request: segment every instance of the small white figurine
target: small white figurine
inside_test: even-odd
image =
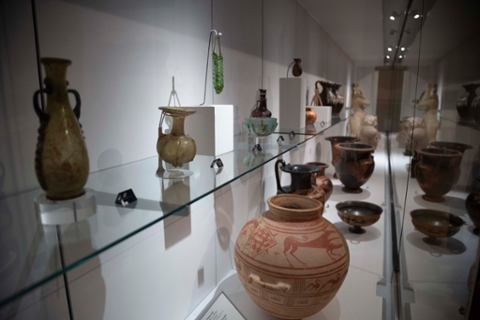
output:
[[[378,125],[377,116],[369,115],[364,115],[363,125],[360,131],[359,138],[360,138],[362,143],[368,144],[376,148],[380,139],[380,135],[378,132]]]
[[[360,137],[360,132],[363,122],[365,115],[364,108],[370,105],[370,101],[364,97],[360,89],[358,83],[352,83],[352,107],[354,114],[349,118],[350,136],[353,137]]]

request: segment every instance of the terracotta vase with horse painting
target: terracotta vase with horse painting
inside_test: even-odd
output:
[[[342,233],[330,222],[322,217],[323,207],[321,202],[304,196],[288,194],[280,194],[267,199],[269,210],[248,221],[240,232],[235,245],[235,262],[237,273],[248,294],[257,305],[269,313],[281,319],[301,319],[319,312],[334,298],[347,275],[350,259],[348,246]]]

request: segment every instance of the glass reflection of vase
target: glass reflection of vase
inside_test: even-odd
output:
[[[40,125],[35,156],[35,172],[40,185],[45,192],[48,199],[53,200],[65,200],[79,197],[85,193],[84,186],[87,182],[89,171],[89,163],[88,154],[81,127],[79,123],[81,100],[78,92],[67,88],[68,83],[66,79],[67,68],[72,61],[56,58],[42,58],[41,62],[45,68],[46,76],[44,81],[45,89],[37,90],[34,95],[34,105],[36,113],[40,120]],[[47,102],[45,110],[40,107],[38,103],[39,96],[42,92],[46,94]],[[73,93],[77,104],[73,110],[70,105],[68,93]]]
[[[344,105],[344,98],[338,91],[341,86],[342,85],[338,84],[334,83],[336,84],[332,84],[332,92],[335,96],[336,97],[334,105],[331,107],[333,108],[332,111],[333,114],[338,115],[341,111]]]
[[[302,75],[303,71],[301,65],[301,59],[295,58],[294,60],[294,64],[292,70],[292,74],[296,77],[298,77]]]
[[[470,109],[471,113],[471,115],[473,119],[477,125],[480,124],[480,96],[476,96],[472,101]]]
[[[468,214],[475,228],[473,229],[474,234],[479,235],[480,223],[480,189],[479,191],[478,189],[468,195],[465,201],[465,206]],[[480,177],[477,177],[477,181],[479,181],[480,183]]]
[[[456,108],[457,106],[457,111],[460,117],[460,120],[471,120],[473,115],[472,112],[472,108],[471,110],[473,100],[476,96],[476,90],[480,85],[480,84],[468,84],[462,86],[466,91],[464,95],[458,98]]]
[[[424,200],[434,202],[444,202],[445,200],[443,196],[451,190],[460,175],[460,165],[459,165],[462,154],[458,151],[446,149],[428,148],[416,150],[420,160],[413,169],[415,170],[415,176],[420,187],[425,193],[422,197]]]
[[[251,117],[254,118],[269,118],[273,115],[272,114],[269,109],[268,111],[267,104],[266,93],[266,89],[259,89],[260,93],[260,98],[257,102],[254,108],[251,112]]]
[[[184,125],[186,117],[195,113],[196,111],[191,109],[179,107],[160,107],[159,109],[168,116],[172,116],[173,122],[171,132],[168,134],[163,134],[161,126],[159,129],[159,136],[157,142],[157,152],[162,160],[176,167],[180,167],[194,159],[196,154],[196,143],[191,137],[185,134]]]
[[[312,183],[312,174],[319,172],[321,168],[309,165],[302,165],[294,164],[296,165],[286,164],[283,159],[278,159],[275,164],[275,173],[277,185],[277,194],[296,194],[309,197],[317,200],[324,204],[326,200],[324,190]],[[280,180],[279,172],[280,168],[284,172],[291,174],[291,181],[290,186],[282,186]]]
[[[167,180],[167,182],[164,180],[159,180],[161,185],[161,201],[167,203],[179,205],[183,205],[187,203],[191,200],[190,193],[189,179],[182,180],[178,179],[174,179],[172,180]],[[165,187],[165,183],[168,185]]]

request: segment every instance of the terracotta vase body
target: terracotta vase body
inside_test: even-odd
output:
[[[468,214],[471,220],[475,227],[474,232],[477,235],[479,235],[480,225],[480,190],[476,190],[468,195],[465,201],[465,206]],[[477,180],[480,181],[480,177],[477,177]]]
[[[443,196],[450,191],[458,179],[460,174],[459,158],[461,157],[461,153],[453,150],[432,148],[417,149],[418,156],[420,161],[415,166],[415,177],[420,187],[426,193],[421,197],[427,201],[438,202],[443,202],[444,200]]]
[[[333,106],[332,113],[336,115],[338,115],[341,111],[344,105],[344,98],[338,91],[341,86],[342,85],[334,83],[333,85],[332,83],[332,92],[335,97],[336,97],[336,100]]]
[[[340,152],[339,150],[335,148],[336,145],[340,143],[345,143],[356,142],[360,141],[360,139],[355,137],[341,136],[331,136],[324,139],[330,141],[332,149],[332,165],[334,165],[335,159],[339,156]],[[336,171],[333,177],[338,178]]]
[[[312,175],[320,171],[321,169],[317,167],[308,165],[287,165],[283,159],[277,159],[275,166],[275,173],[277,185],[277,194],[295,194],[309,197],[317,200],[324,204],[326,199],[323,190],[312,183]],[[281,186],[279,171],[281,170],[291,175],[291,182],[290,186]]]
[[[301,65],[301,61],[303,60],[295,58],[294,60],[294,64],[292,70],[292,74],[296,77],[298,77],[302,75],[303,71]]]
[[[333,184],[331,180],[327,177],[325,175],[325,171],[329,166],[328,164],[320,162],[309,162],[305,164],[307,165],[316,166],[322,170],[318,172],[313,174],[312,175],[312,183],[317,186],[321,188],[324,191],[325,195],[325,201],[327,201],[330,197],[333,192]]]
[[[179,107],[160,107],[159,109],[163,111],[166,115],[172,117],[173,121],[171,132],[168,134],[163,134],[161,126],[159,129],[159,136],[157,142],[157,152],[162,160],[176,167],[180,167],[194,159],[196,154],[196,144],[194,140],[185,134],[184,128],[185,118],[190,115],[196,112],[195,110]]]
[[[346,277],[349,266],[349,250],[344,237],[332,223],[322,217],[323,206],[315,200],[295,195],[277,195],[268,200],[269,210],[247,222],[241,231],[235,246],[235,263],[238,275],[248,294],[257,305],[271,314],[282,319],[301,319],[319,312],[333,299]]]
[[[465,94],[458,98],[458,99],[456,107],[457,107],[457,111],[461,120],[471,120],[473,116],[472,113],[471,106],[473,101],[476,96],[476,90],[480,85],[480,84],[470,84],[466,85],[461,86],[466,90]]]
[[[340,155],[335,160],[334,165],[339,178],[344,185],[343,191],[349,193],[358,193],[362,192],[361,186],[367,182],[372,175],[375,165],[372,153],[374,150],[373,146],[359,143],[342,143],[335,146],[340,152]]]
[[[267,107],[266,90],[264,89],[259,89],[260,93],[260,100],[257,101],[257,103],[251,113],[251,117],[256,118],[270,118],[272,115],[270,111]]]
[[[314,125],[315,122],[317,118],[317,114],[313,111],[311,107],[306,107],[306,125]]]
[[[89,162],[87,149],[79,122],[81,101],[78,92],[67,88],[66,71],[72,61],[56,58],[41,58],[46,73],[45,84],[46,88],[36,92],[34,96],[34,104],[35,110],[40,119],[40,125],[35,156],[35,170],[37,178],[48,199],[55,200],[64,200],[78,197],[85,193],[84,186],[88,178],[89,170]],[[38,104],[39,92],[44,92],[47,97],[47,108],[43,111]],[[73,93],[76,99],[76,107],[72,110],[67,93]]]
[[[363,124],[359,134],[360,142],[366,144],[373,146],[376,150],[377,145],[381,138],[379,133],[378,132],[378,126],[377,117],[372,115],[365,115],[363,122]]]

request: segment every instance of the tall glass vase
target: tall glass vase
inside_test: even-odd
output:
[[[46,76],[44,82],[46,87],[34,93],[34,108],[40,120],[40,125],[35,157],[35,168],[37,179],[49,200],[64,200],[78,197],[85,193],[84,186],[88,178],[89,170],[89,162],[87,150],[79,122],[81,102],[79,92],[67,88],[66,71],[72,61],[56,58],[42,58],[41,62],[45,68]],[[38,100],[42,91],[47,97],[47,103],[44,111],[40,106]],[[72,93],[76,100],[76,106],[72,111],[67,94]]]

